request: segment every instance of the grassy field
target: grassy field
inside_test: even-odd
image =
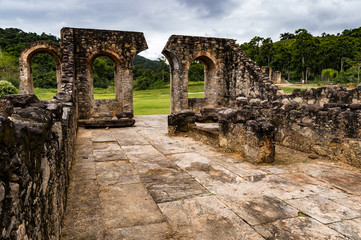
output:
[[[170,90],[168,85],[168,87],[161,89],[141,90],[137,90],[133,92],[134,115],[170,114]],[[189,92],[188,94],[189,98],[200,98],[204,97],[204,87],[202,83],[190,83],[188,88]],[[94,99],[114,99],[115,97],[114,88],[105,89],[97,88],[94,91]],[[56,89],[42,89],[36,88],[34,91],[40,100],[48,100],[52,99],[55,95],[57,91]],[[302,90],[306,90],[308,88],[316,88],[321,86],[314,84],[303,85],[301,84],[289,84],[291,85],[279,86],[285,93],[291,93],[294,89],[298,88]]]
[[[321,87],[316,84],[290,84],[288,85],[284,85],[286,86],[279,85],[278,87],[283,90],[284,90],[285,93],[293,93],[291,92],[295,89],[298,89],[305,90],[309,88],[314,88]]]
[[[170,91],[169,87],[161,89],[141,90],[137,90],[133,92],[134,115],[168,114],[170,113]],[[115,97],[114,89],[107,89],[96,88],[94,91],[94,99],[114,99]],[[41,89],[37,88],[33,90],[40,100],[50,100],[56,95],[57,89]],[[204,97],[204,86],[199,84],[191,84],[188,89],[190,98],[200,98]]]

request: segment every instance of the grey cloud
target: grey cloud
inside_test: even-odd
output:
[[[157,58],[170,35],[175,34],[195,35],[221,37],[237,39],[239,43],[249,41],[253,36],[271,37],[276,41],[281,33],[292,32],[300,28],[305,28],[315,35],[325,32],[334,33],[340,32],[345,29],[360,27],[361,19],[359,12],[361,8],[361,1],[357,0],[280,0],[276,2],[269,0],[159,0],[155,1],[143,0],[61,0],[34,0],[30,1],[20,0],[0,0],[0,27],[16,27],[28,31],[40,33],[44,32],[58,35],[62,26],[109,29],[144,32],[150,49],[140,54],[152,58]]]

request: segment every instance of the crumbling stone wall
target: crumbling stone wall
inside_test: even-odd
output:
[[[56,100],[48,101],[39,101],[36,95],[7,95],[0,99],[0,218],[0,239],[59,239],[61,234],[61,228],[66,202],[66,196],[69,178],[69,170],[73,157],[73,151],[76,134],[76,113],[73,103]]]
[[[196,122],[219,122],[219,131],[216,144],[229,150],[240,153],[243,158],[255,163],[264,162],[271,162],[275,155],[274,144],[278,144],[305,152],[312,153],[323,156],[327,156],[334,160],[344,162],[361,168],[361,104],[351,103],[359,100],[361,87],[351,90],[338,91],[340,88],[329,88],[313,89],[308,92],[315,93],[311,98],[306,91],[307,99],[301,98],[303,102],[299,103],[293,94],[274,101],[269,101],[256,98],[237,97],[235,108],[204,108],[199,115],[191,111],[171,114],[168,119],[168,129],[171,134],[192,131]],[[307,104],[303,103],[311,100],[316,104]],[[320,106],[319,102],[328,102]],[[344,99],[338,97],[346,97],[349,103]],[[325,92],[331,94],[315,94]],[[294,92],[299,94],[298,89]]]
[[[232,39],[184,36],[172,34],[162,52],[168,60],[170,65],[171,79],[171,113],[178,112],[189,109],[199,112],[202,107],[222,107],[234,105],[235,99],[240,96],[247,97],[258,97],[264,99],[273,99],[277,94],[278,89],[252,60],[247,57],[246,55]],[[205,99],[188,99],[188,74],[189,66],[195,60],[199,60],[203,62],[205,67]]]
[[[113,116],[120,112],[126,112],[133,113],[133,60],[138,53],[148,48],[144,37],[143,33],[135,32],[113,31],[103,30],[68,28],[63,28],[62,31],[64,34],[72,30],[73,35],[76,81],[76,86],[78,99],[79,119],[86,119],[94,116],[99,113],[112,113]],[[93,61],[100,56],[107,56],[113,61],[114,67],[115,89],[115,100],[94,100],[93,93],[93,82],[92,69]]]
[[[234,40],[173,35],[169,39],[163,51],[170,64],[171,76],[171,114],[168,118],[168,130],[170,134],[190,131],[208,139],[208,141],[232,151],[239,152],[244,158],[257,163],[262,162],[272,162],[274,158],[274,142],[303,151],[327,156],[360,167],[361,163],[360,151],[361,147],[360,124],[361,87],[350,90],[340,87],[326,87],[302,91],[298,89],[291,94],[285,94],[273,84],[261,69],[236,45]],[[205,76],[205,99],[188,99],[187,94],[188,71],[190,63],[196,59],[203,61],[206,67]],[[196,126],[196,122],[215,122],[219,124],[219,129],[202,129]],[[208,70],[212,68],[214,75],[207,76]]]
[[[23,94],[33,93],[33,84],[31,70],[31,61],[34,55],[41,53],[47,53],[54,57],[56,63],[58,87],[57,99],[67,100],[71,97],[77,97],[77,105],[78,115],[80,119],[87,119],[95,117],[99,114],[110,113],[112,119],[118,112],[133,113],[133,73],[132,69],[134,57],[141,51],[147,49],[147,45],[143,33],[134,32],[114,31],[89,29],[69,28],[63,28],[61,31],[61,40],[60,45],[53,44],[46,42],[37,42],[32,44],[23,51],[19,60],[20,82],[20,92]],[[92,69],[93,61],[100,56],[107,56],[113,61],[114,67],[115,89],[115,99],[111,100],[95,100],[93,94],[93,76]]]

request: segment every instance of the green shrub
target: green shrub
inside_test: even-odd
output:
[[[5,95],[10,94],[15,94],[17,93],[17,89],[9,82],[4,80],[1,80],[0,83],[0,98]]]

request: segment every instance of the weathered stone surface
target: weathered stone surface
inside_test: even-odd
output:
[[[100,186],[100,199],[102,211],[104,227],[108,229],[113,228],[119,228],[165,222],[165,218],[159,210],[144,185],[136,183],[138,184],[115,184],[107,186]]]
[[[182,200],[159,204],[161,210],[167,217],[171,226],[177,231],[183,234],[184,239],[264,239],[248,225],[239,218],[234,212],[221,202],[214,196],[205,196],[203,197],[198,197],[191,199]]]
[[[9,95],[6,95],[1,98],[10,102],[15,107],[26,107],[33,103],[35,103],[39,102],[39,99],[33,94],[13,94]]]
[[[145,239],[150,240],[169,239],[173,239],[172,237],[176,237],[174,239],[178,239],[179,235],[181,240],[183,236],[176,234],[171,230],[166,222],[161,223],[150,224],[139,226],[134,226],[130,227],[107,230],[106,229],[104,239],[106,240],[123,239],[132,240]]]
[[[116,116],[118,119],[125,118],[133,118],[134,116],[135,115],[131,112],[118,112],[117,114],[116,112]]]
[[[328,225],[329,227],[338,232],[351,239],[360,240],[361,238],[361,218],[356,218],[358,219],[347,220],[339,222],[338,222]]]
[[[75,163],[72,179],[78,183],[71,185],[70,194],[69,207],[65,221],[65,239],[187,239],[211,239],[215,238],[238,239],[348,239],[358,239],[360,234],[358,228],[361,211],[359,207],[360,197],[358,188],[359,170],[344,164],[328,162],[322,158],[312,160],[308,158],[309,154],[283,148],[275,148],[283,153],[282,158],[293,158],[282,163],[255,165],[240,161],[232,155],[219,153],[215,149],[187,137],[170,137],[166,135],[166,116],[136,116],[138,126],[124,129],[79,129],[77,148],[80,153]],[[96,162],[91,155],[94,150],[112,151],[123,148],[128,160]],[[131,145],[130,138],[123,147],[115,138],[116,135],[128,136],[136,131],[135,143],[141,142],[140,137],[150,144]],[[325,224],[315,219],[328,217],[337,222]],[[314,207],[307,207],[310,202],[314,203]]]
[[[46,102],[40,102],[36,96],[30,95],[6,95],[1,101],[2,112],[0,114],[0,220],[0,239],[58,239],[61,235],[61,229],[65,208],[70,166],[73,159],[73,151],[76,134],[75,110],[66,103],[57,102],[60,111],[65,108],[69,109],[68,114],[65,118],[55,114],[49,108]],[[3,103],[9,105],[4,107]]]
[[[292,218],[281,220],[265,225],[255,226],[256,231],[258,231],[264,238],[269,239],[315,239],[326,240],[331,239],[336,240],[347,239],[347,238],[335,231],[331,229],[326,226],[319,223],[311,218],[305,217],[298,217],[296,218]]]
[[[134,119],[123,118],[121,119],[103,119],[105,118],[98,120],[80,120],[78,121],[78,125],[82,127],[93,128],[97,128],[116,127],[129,127],[134,125],[135,121]]]
[[[13,104],[9,101],[4,99],[0,99],[0,115],[3,115],[5,117],[11,116],[11,115],[14,111],[14,109]]]
[[[353,219],[354,218],[361,217],[361,214],[354,211],[342,205],[330,200],[326,198],[318,197],[310,197],[305,199],[295,199],[287,200],[287,203],[295,207],[304,213],[321,222],[326,224],[336,222],[343,220]]]
[[[159,169],[160,170],[155,169],[144,174],[141,178],[150,193],[157,204],[158,203],[172,201],[193,197],[198,195],[205,194],[209,193],[204,187],[191,177],[187,174],[182,171],[167,170]]]

